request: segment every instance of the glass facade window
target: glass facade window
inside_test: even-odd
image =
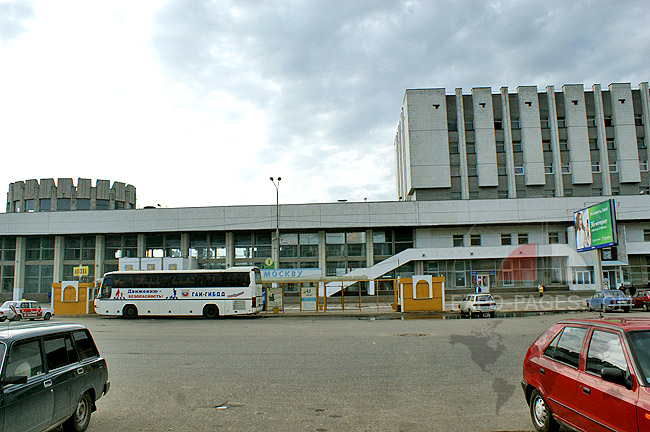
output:
[[[14,265],[4,265],[0,267],[0,293],[5,294],[9,294],[13,293],[14,283]]]
[[[34,212],[34,200],[32,199],[26,199],[24,202],[24,212]]]
[[[94,260],[95,254],[95,236],[70,236],[64,238],[64,260],[83,261],[87,261]]]
[[[234,234],[235,258],[238,259],[248,259],[252,258],[253,254],[253,244],[252,237],[251,233],[247,232],[238,232]]]
[[[464,236],[462,235],[453,235],[453,247],[463,247],[464,245]]]
[[[57,201],[57,211],[68,211],[71,209],[70,204],[71,201],[70,198],[58,198]]]
[[[470,237],[470,245],[473,246],[481,246],[481,235],[479,234],[471,234]]]
[[[163,257],[181,257],[181,243],[180,234],[150,234],[146,236],[146,257],[162,258]]]
[[[119,260],[119,258],[130,258],[137,257],[137,235],[107,235],[105,238],[105,260]]]
[[[392,247],[392,231],[373,231],[373,245],[374,253],[376,261],[378,256],[387,257],[392,255],[393,248]]]
[[[335,256],[345,256],[345,233],[326,233],[326,257]]]
[[[28,237],[26,240],[26,261],[46,261],[54,259],[54,237],[49,236],[47,237]]]
[[[528,234],[526,233],[519,233],[518,236],[518,244],[528,244]]]
[[[96,199],[95,204],[95,209],[98,210],[108,210],[110,207],[110,202],[109,200],[101,199]]]
[[[210,233],[208,243],[209,244],[208,248],[209,258],[214,259],[221,259],[225,260],[226,256],[226,246],[225,233]]]
[[[15,261],[15,255],[16,241],[15,237],[4,237],[0,239],[0,261],[11,262]]]
[[[45,293],[50,292],[53,279],[53,265],[25,265],[25,282],[24,293]]]
[[[501,234],[501,245],[511,245],[512,243],[512,234]]]
[[[270,231],[265,233],[256,233],[254,237],[254,257],[264,259],[272,257],[272,239]]]
[[[305,258],[318,258],[319,254],[318,239],[318,233],[300,233],[299,237],[300,251],[300,257]]]
[[[89,210],[90,208],[90,199],[86,198],[77,198],[76,203],[76,210]]]
[[[39,200],[39,211],[50,211],[51,209],[51,199],[47,198],[45,198]]]
[[[298,257],[298,233],[285,233],[280,235],[280,257]]]

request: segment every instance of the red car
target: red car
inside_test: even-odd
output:
[[[633,308],[643,308],[644,312],[650,310],[650,293],[646,290],[638,290],[631,298],[633,302]]]
[[[556,431],[563,425],[577,431],[591,432],[606,431],[636,432],[650,430],[650,319],[640,318],[611,318],[600,319],[568,320],[559,321],[543,333],[529,348],[524,359],[522,387],[529,405],[532,422],[537,431]]]

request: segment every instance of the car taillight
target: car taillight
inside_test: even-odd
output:
[[[253,297],[252,300],[252,307],[256,307],[256,297]]]

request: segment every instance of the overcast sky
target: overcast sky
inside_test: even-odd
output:
[[[84,0],[0,1],[0,188],[7,190],[9,183],[34,178],[74,178],[107,179],[135,185],[138,207],[159,204],[164,207],[275,204],[276,194],[269,177],[281,176],[280,203],[396,200],[394,143],[404,92],[408,88],[446,88],[448,93],[461,86],[467,94],[472,87],[489,86],[496,92],[502,86],[536,85],[540,88],[582,82],[588,90],[594,83],[630,82],[633,88],[650,79],[650,33],[648,0],[440,1],[316,1]]]

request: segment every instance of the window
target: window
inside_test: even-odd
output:
[[[617,334],[599,330],[594,330],[589,345],[585,370],[586,371],[600,376],[602,369],[606,367],[615,368],[624,371],[628,370],[627,364],[619,336]]]
[[[109,208],[109,204],[110,204],[109,200],[101,199],[96,199],[95,206],[96,210],[108,210]]]
[[[281,233],[280,238],[280,257],[298,257],[298,233]],[[270,253],[270,247],[269,250]]]
[[[299,256],[305,258],[318,257],[318,233],[300,233],[299,236],[300,251]]]
[[[642,126],[643,124],[642,117],[640,116],[635,116],[635,126]]]
[[[558,128],[564,128],[566,127],[566,123],[564,118],[557,118]]]
[[[608,150],[612,150],[616,149],[616,146],[615,141],[611,140],[608,140],[606,144]]]
[[[522,148],[521,143],[520,141],[513,141],[513,152],[522,152]]]
[[[562,175],[563,174],[570,174],[570,167],[569,163],[562,163],[561,168]]]
[[[501,245],[511,245],[512,243],[512,234],[508,233],[509,234],[501,234]]]
[[[547,118],[544,118],[540,119],[540,125],[542,129],[548,129],[549,127],[549,122]]]
[[[105,238],[105,260],[118,260],[119,258],[132,257],[137,257],[137,235],[127,235],[123,236],[117,235],[112,236],[108,234]],[[196,258],[196,256],[192,255]]]
[[[5,238],[0,237],[0,261],[14,261],[15,259],[16,240],[15,237],[3,237]]]
[[[610,173],[617,173],[618,171],[617,164],[616,160],[615,162],[610,162],[609,167]]]
[[[79,210],[89,210],[90,208],[90,199],[84,198],[77,198],[76,203],[76,209]]]
[[[470,131],[474,130],[473,126],[473,122],[471,121],[465,121],[465,129],[466,131]]]
[[[648,172],[648,162],[646,159],[645,161],[640,161],[639,163],[641,173],[642,172]]]
[[[64,238],[64,260],[75,260],[79,261],[81,260],[85,261],[94,260],[95,252],[95,236],[70,236]]]
[[[596,121],[594,116],[588,116],[587,119],[587,126],[590,127],[595,127],[596,125]]]
[[[475,166],[468,166],[467,170],[468,172],[468,176],[472,177],[476,177],[477,175],[477,167]]]
[[[567,151],[568,149],[568,142],[565,140],[560,140],[559,143],[559,147],[561,151]]]
[[[462,235],[453,235],[453,247],[463,247],[464,245],[464,236]]]
[[[7,364],[5,374],[6,377],[13,376],[26,376],[29,378],[44,373],[39,340],[34,340],[27,342],[18,342],[13,345],[7,359]]]
[[[366,255],[366,239],[365,232],[348,232],[346,234],[347,252],[348,256],[357,256],[357,257]]]
[[[520,128],[519,119],[511,119],[511,128],[514,129],[518,129]]]
[[[392,235],[390,231],[373,231],[373,247],[375,256],[388,256],[392,255]]]
[[[551,165],[545,165],[545,174],[548,175],[552,175],[553,173],[553,166]]]
[[[600,173],[600,164],[597,160],[596,162],[592,162],[592,173]]]
[[[57,201],[57,211],[69,211],[70,209],[70,198],[58,198]]]
[[[503,128],[502,121],[500,120],[495,120],[494,123],[494,129],[497,130],[502,130]]]
[[[546,140],[545,139],[542,143],[543,151],[548,151],[549,153],[552,149],[551,148],[551,142]]]
[[[499,153],[505,153],[505,146],[503,141],[496,141],[496,152]]]
[[[590,150],[598,150],[599,148],[598,143],[596,139],[591,139],[590,138],[589,143]]]
[[[74,332],[73,333],[74,340],[77,347],[79,354],[81,362],[82,361],[88,358],[93,358],[99,356],[98,352],[92,339],[87,332],[83,330],[79,330]]]
[[[498,190],[497,195],[498,193],[498,199],[507,199],[508,197],[508,191],[506,190]]]
[[[638,141],[637,139],[637,145],[638,149],[645,149],[646,147],[646,145],[643,139],[639,139]]]
[[[582,346],[587,330],[586,328],[578,327],[571,327],[567,326],[563,330],[551,343],[544,352],[544,356],[548,357],[568,365],[577,369],[579,361]]]
[[[605,127],[609,127],[613,126],[612,118],[610,116],[606,116],[608,117],[605,117],[604,122]]]
[[[559,242],[559,232],[549,232],[548,235],[548,243],[551,244],[558,244]]]
[[[471,234],[470,237],[470,245],[473,246],[481,246],[481,235],[479,234]]]
[[[24,202],[24,207],[23,211],[26,212],[34,212],[34,200],[32,199],[26,199]]]
[[[457,131],[457,123],[455,122],[448,122],[448,130],[451,131]]]
[[[518,236],[518,244],[528,244],[528,234],[526,233],[519,233]]]
[[[73,346],[71,338],[69,334],[45,338],[43,342],[48,371],[59,368],[78,361],[77,354]]]
[[[51,200],[48,198],[44,199],[40,199],[39,202],[39,211],[50,211],[51,209]]]
[[[459,152],[459,148],[457,143],[450,143],[449,148],[450,155],[451,154],[458,154]]]
[[[524,175],[524,167],[521,165],[515,165],[514,167],[514,171],[515,175]]]
[[[475,154],[475,145],[473,144],[467,144],[466,149],[467,154]]]
[[[26,241],[26,261],[53,260],[54,256],[54,237],[28,237]]]

